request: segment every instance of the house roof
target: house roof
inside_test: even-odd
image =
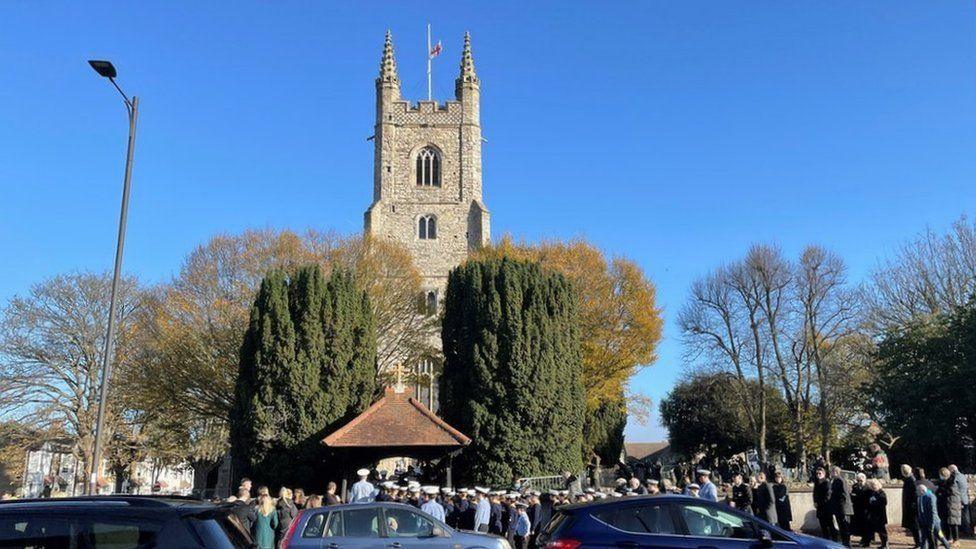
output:
[[[444,421],[419,401],[393,388],[387,388],[383,397],[358,416],[323,440],[324,444],[331,447],[429,447],[433,446],[450,447],[465,446],[471,443],[471,439]]]
[[[641,460],[658,453],[669,448],[669,443],[665,441],[660,442],[624,442],[624,449],[626,457]]]

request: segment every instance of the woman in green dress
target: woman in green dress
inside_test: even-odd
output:
[[[260,549],[274,549],[275,545],[275,534],[278,524],[278,519],[274,500],[267,495],[261,495],[257,507],[257,517],[252,528],[253,543]]]

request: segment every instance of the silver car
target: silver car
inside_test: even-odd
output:
[[[450,548],[512,549],[504,538],[493,535],[456,530],[417,508],[405,504],[384,502],[372,503],[346,504],[303,510],[293,523],[285,544],[288,549],[377,549]]]

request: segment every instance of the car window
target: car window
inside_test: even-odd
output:
[[[344,537],[380,537],[379,522],[379,508],[348,509],[343,511],[343,515]]]
[[[593,513],[594,517],[603,522],[614,527],[627,532],[642,534],[677,534],[678,530],[675,526],[668,505],[654,504],[648,505],[616,507],[599,510]]]
[[[385,509],[386,521],[386,529],[388,537],[429,537],[432,535],[434,524],[428,519],[419,514],[408,509],[392,508]]]
[[[309,517],[301,534],[302,538],[318,538],[323,536],[325,528],[325,523],[328,516],[327,512],[315,513]],[[339,512],[335,514],[339,517]]]
[[[681,510],[681,515],[688,530],[688,535],[741,539],[755,539],[756,535],[753,522],[735,514],[711,507],[692,505],[682,505]]]
[[[68,517],[48,514],[41,516],[31,514],[22,516],[10,515],[0,518],[0,546],[7,547],[64,548],[84,546],[96,549],[135,549],[155,546],[156,537],[161,525],[152,521],[135,522],[107,517]]]
[[[342,512],[332,512],[329,516],[328,525],[326,531],[326,537],[339,537],[343,536],[343,527]]]

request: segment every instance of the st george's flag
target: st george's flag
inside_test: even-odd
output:
[[[436,57],[440,54],[442,50],[442,46],[440,41],[438,41],[438,43],[431,48],[429,54],[429,58],[432,59]]]

